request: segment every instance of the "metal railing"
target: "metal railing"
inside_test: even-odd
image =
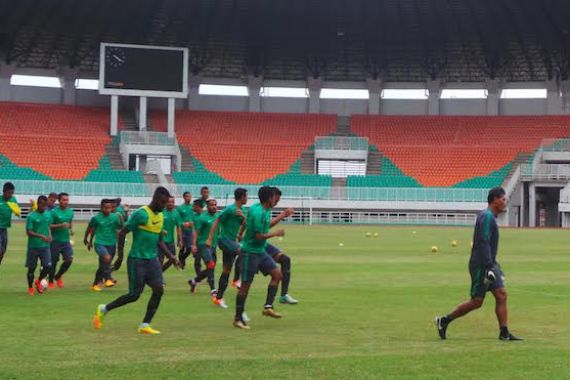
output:
[[[372,188],[346,187],[346,197],[340,192],[332,192],[332,187],[302,186],[279,186],[283,193],[285,198],[321,200],[374,201],[407,202],[486,202],[488,189],[448,188]],[[33,195],[38,194],[46,194],[50,192],[66,192],[78,196],[125,197],[150,197],[156,187],[161,184],[135,183],[130,183],[71,181],[16,180],[0,179],[1,182],[12,181],[16,187],[17,193]],[[232,184],[216,185],[205,184],[210,187],[210,192],[214,197],[232,199],[234,190],[238,186]],[[181,196],[185,191],[189,191],[193,194],[198,194],[203,184],[169,184],[165,186],[174,196]],[[240,185],[245,187],[252,196],[257,193],[259,185]],[[570,179],[570,167],[566,174]]]
[[[529,181],[530,180],[552,180],[557,181],[566,180],[570,180],[570,164],[536,164],[532,165],[522,165],[523,167],[521,171],[521,179]]]
[[[169,137],[167,133],[160,132],[136,131],[121,131],[120,134],[121,143],[128,145],[166,145],[168,146],[176,144],[176,137]]]
[[[564,138],[559,139],[543,139],[541,143],[541,148],[543,152],[570,152],[570,139]]]
[[[359,137],[339,136],[323,136],[315,138],[315,149],[318,150],[368,150],[369,145],[368,138]]]

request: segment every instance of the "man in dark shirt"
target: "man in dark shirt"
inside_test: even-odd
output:
[[[509,333],[507,325],[507,295],[504,285],[503,274],[496,260],[499,237],[499,228],[496,220],[497,216],[505,210],[507,205],[504,189],[498,187],[490,190],[488,197],[488,208],[479,213],[475,226],[472,251],[469,263],[469,271],[472,279],[470,300],[458,306],[448,315],[441,317],[436,317],[435,322],[441,340],[446,339],[446,332],[449,324],[454,320],[482,306],[486,294],[489,290],[494,295],[496,302],[496,314],[499,324],[500,332],[499,339],[507,341],[523,340]]]

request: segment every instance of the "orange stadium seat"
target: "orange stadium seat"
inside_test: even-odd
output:
[[[243,184],[255,184],[279,174],[286,173],[307,147],[314,143],[315,137],[333,133],[336,129],[336,115],[326,115],[223,112],[179,111],[176,114],[176,135],[179,143],[184,147],[209,170],[218,174],[227,180]],[[166,113],[155,112],[151,116],[154,130],[166,131]]]
[[[0,153],[6,156],[15,164],[22,167],[29,167],[52,178],[61,180],[66,179],[74,180],[83,179],[92,169],[96,169],[101,158],[105,153],[105,146],[111,142],[111,138],[108,133],[109,117],[109,110],[104,108],[5,102],[0,102],[0,137],[3,141],[0,145]]]
[[[484,176],[504,166],[513,160],[518,153],[526,152],[530,153],[537,149],[544,138],[560,138],[570,136],[570,117],[563,116],[421,116],[352,116],[351,121],[351,130],[358,135],[366,137],[404,173],[417,179],[423,186],[451,186],[471,177]]]

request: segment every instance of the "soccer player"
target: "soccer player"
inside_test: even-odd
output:
[[[58,198],[58,194],[54,192],[52,192],[47,196],[48,202],[47,200],[47,205],[46,207],[47,211],[51,211],[57,207],[56,204],[55,204]],[[36,211],[37,209],[37,201],[33,199],[30,200],[31,206],[31,211]]]
[[[216,265],[216,257],[215,246],[207,246],[206,242],[210,236],[210,232],[214,223],[217,219],[219,215],[217,211],[217,202],[214,198],[207,201],[207,211],[203,213],[194,223],[195,229],[193,239],[192,253],[199,259],[204,261],[206,268],[202,270],[193,278],[188,281],[192,293],[195,293],[197,284],[206,277],[210,288],[210,294],[213,299],[216,295],[214,270]],[[212,235],[212,241],[217,241],[218,229],[217,227]]]
[[[232,267],[236,258],[240,251],[240,246],[236,239],[241,226],[246,222],[242,208],[247,202],[247,190],[243,188],[237,188],[234,192],[235,203],[227,206],[214,222],[211,227],[208,238],[205,244],[208,249],[217,243],[223,254],[223,270],[219,280],[219,284],[217,294],[213,299],[213,303],[224,309],[228,307],[223,298],[224,293],[227,288]],[[221,225],[221,235],[217,242],[213,238]]]
[[[112,270],[111,263],[116,251],[117,237],[117,233],[122,227],[120,216],[112,212],[114,200],[104,199],[101,203],[101,212],[91,219],[86,230],[84,238],[84,242],[89,251],[93,246],[93,240],[95,237],[95,251],[99,257],[99,266],[96,272],[93,284],[91,290],[97,292],[102,291],[102,284],[106,287],[113,287],[115,284],[111,277]],[[88,240],[89,234],[91,239]]]
[[[499,187],[490,190],[488,194],[488,208],[479,213],[475,226],[471,256],[469,263],[469,270],[471,277],[471,300],[459,305],[449,315],[436,317],[435,322],[439,335],[442,340],[446,339],[447,328],[451,322],[482,306],[486,294],[489,290],[495,298],[496,302],[495,310],[500,330],[499,339],[505,341],[517,341],[522,339],[511,334],[507,326],[507,295],[504,285],[503,274],[496,260],[499,240],[499,229],[496,219],[499,214],[505,211],[506,207],[505,190]]]
[[[60,289],[64,287],[62,278],[72,264],[73,258],[73,249],[70,242],[70,236],[74,236],[73,225],[74,211],[68,207],[69,201],[69,195],[63,192],[58,195],[59,206],[51,211],[52,224],[50,226],[52,233],[53,240],[50,247],[51,253],[51,261],[52,265],[49,274],[49,282],[48,287],[51,289],[55,288],[54,279]],[[56,274],[56,268],[61,254],[63,261],[58,272]]]
[[[0,265],[7,251],[8,241],[8,230],[11,226],[12,213],[19,217],[21,215],[21,211],[16,199],[14,196],[15,186],[10,182],[3,183],[3,193],[1,198],[0,196]]]
[[[182,245],[181,238],[182,240],[182,235],[180,215],[175,207],[175,198],[171,196],[168,201],[166,208],[163,212],[164,218],[164,232],[163,241],[170,252],[176,252],[175,239],[175,234],[178,246]],[[170,260],[164,263],[165,253],[161,251],[159,253],[159,257],[163,270],[166,271],[170,267],[172,263]]]
[[[123,205],[122,202],[122,198],[116,198],[115,201],[115,208],[114,212],[118,213],[122,218],[125,222],[128,218],[128,205]]]
[[[280,303],[293,305],[299,302],[288,294],[289,286],[291,278],[291,260],[289,256],[285,254],[277,247],[268,242],[266,252],[273,258],[276,263],[280,264],[282,273],[281,290],[281,295],[279,299]],[[287,208],[276,217],[272,219],[270,228],[272,228],[284,219],[294,214],[294,209],[291,208]],[[271,187],[275,195],[274,205],[277,205],[281,198],[282,192],[276,187]]]
[[[163,232],[163,211],[170,197],[168,190],[163,187],[158,187],[155,191],[151,202],[148,206],[144,206],[134,211],[128,220],[126,225],[119,233],[118,256],[114,264],[114,269],[118,270],[122,264],[124,253],[125,237],[129,232],[133,232],[133,240],[127,261],[127,270],[129,282],[129,292],[106,305],[99,305],[93,318],[93,326],[97,329],[101,328],[105,315],[112,310],[138,300],[147,284],[152,290],[152,295],[149,300],[144,318],[138,329],[138,333],[154,335],[161,333],[152,328],[150,324],[159,306],[164,291],[162,269],[157,256],[157,249],[164,251],[168,258],[178,267],[179,263],[174,253],[170,252],[162,240]]]
[[[28,245],[26,265],[27,269],[28,293],[32,297],[34,294],[33,284],[40,295],[45,291],[41,281],[48,275],[51,265],[51,261],[50,244],[52,240],[51,229],[50,231],[51,218],[50,214],[47,210],[47,206],[48,198],[42,195],[37,200],[37,209],[28,215],[26,221],[26,230],[28,238]],[[37,267],[38,258],[41,263],[41,268],[39,276],[34,282],[35,271]]]
[[[259,189],[258,194],[260,202],[255,204],[249,208],[246,218],[246,228],[240,255],[242,255],[241,286],[236,297],[236,312],[234,320],[234,326],[243,329],[250,329],[243,317],[247,295],[255,275],[259,271],[265,275],[271,275],[271,280],[268,287],[266,301],[262,315],[280,319],[283,316],[273,309],[273,304],[282,275],[275,262],[266,252],[266,248],[267,240],[274,237],[284,236],[284,230],[280,230],[269,232],[271,221],[271,209],[274,204],[274,193],[270,187],[264,186]]]
[[[206,186],[205,186],[201,188],[200,193],[200,198],[198,199],[200,202],[203,208],[207,206],[207,203],[210,198],[209,192],[209,188]]]
[[[193,241],[193,229],[190,225],[188,228],[185,224],[189,222],[193,222],[194,218],[194,207],[191,203],[191,196],[190,192],[184,192],[183,197],[184,203],[177,207],[178,214],[179,213],[181,222],[183,223],[182,230],[182,243],[180,249],[179,256],[179,260],[181,264],[181,268],[184,269],[186,264],[187,257],[191,254],[191,250]]]

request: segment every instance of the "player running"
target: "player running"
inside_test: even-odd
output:
[[[183,203],[177,207],[181,222],[183,223],[182,228],[182,243],[180,247],[179,260],[181,264],[181,268],[184,269],[186,264],[186,260],[188,256],[190,256],[192,247],[193,239],[193,227],[186,223],[194,222],[194,207],[191,201],[191,196],[190,192],[183,192]]]
[[[120,216],[116,213],[112,213],[114,200],[104,199],[101,203],[101,212],[92,218],[89,223],[84,236],[84,243],[89,251],[93,246],[93,241],[95,237],[94,247],[99,259],[99,266],[96,272],[93,284],[91,290],[95,292],[101,292],[103,286],[112,288],[115,284],[111,276],[112,270],[111,263],[115,255],[117,240],[117,231],[121,229],[123,225],[121,222]]]
[[[62,278],[72,264],[73,258],[73,248],[70,241],[70,237],[74,235],[73,224],[74,213],[72,209],[68,207],[69,203],[69,195],[63,192],[58,195],[59,206],[51,211],[52,223],[50,227],[52,232],[53,239],[50,246],[51,256],[51,261],[52,265],[48,276],[49,280],[48,286],[51,290],[55,287],[54,280],[59,288],[63,288],[64,284]],[[56,274],[57,265],[61,254],[63,261],[59,269]]]
[[[8,245],[8,230],[11,226],[12,214],[19,216],[21,215],[21,211],[16,199],[14,196],[15,186],[10,182],[3,183],[3,190],[2,197],[0,197],[0,265],[6,253]]]
[[[197,284],[206,277],[210,288],[210,294],[212,298],[216,297],[217,290],[215,288],[215,278],[214,271],[217,259],[216,254],[216,247],[211,245],[207,247],[206,243],[210,235],[210,232],[214,223],[217,219],[219,215],[217,211],[217,202],[214,198],[207,201],[207,211],[203,213],[194,223],[194,237],[192,252],[196,258],[204,261],[206,268],[202,270],[193,278],[188,281],[192,293],[195,293]],[[212,241],[217,241],[218,231],[216,227],[212,236]]]
[[[28,238],[28,246],[26,264],[27,269],[28,293],[32,297],[34,294],[34,285],[39,294],[44,293],[44,288],[42,284],[42,280],[47,277],[51,266],[51,261],[50,244],[52,240],[51,229],[50,231],[51,217],[47,209],[48,198],[42,195],[37,200],[37,209],[29,214],[26,219],[26,231]],[[34,281],[35,272],[38,260],[40,260],[41,266],[39,277]]]
[[[268,287],[266,301],[262,315],[280,319],[283,316],[273,309],[273,304],[282,275],[275,262],[266,252],[267,239],[279,236],[284,236],[284,230],[281,229],[273,232],[269,232],[271,221],[271,209],[274,205],[275,195],[270,187],[264,186],[259,189],[258,194],[260,203],[255,204],[249,208],[246,218],[246,228],[240,255],[243,256],[241,264],[242,268],[241,273],[242,282],[236,298],[236,312],[234,320],[234,326],[243,329],[250,329],[243,317],[246,299],[255,274],[259,271],[265,275],[271,275],[271,280]]]
[[[129,232],[133,232],[133,240],[127,261],[127,269],[129,284],[129,292],[108,304],[98,306],[92,322],[94,327],[99,330],[102,326],[104,317],[110,311],[138,300],[147,284],[152,290],[152,295],[149,300],[144,318],[138,329],[138,333],[154,335],[161,333],[157,330],[153,329],[150,324],[159,306],[164,291],[162,269],[157,256],[159,249],[165,252],[166,256],[178,267],[179,263],[174,253],[170,252],[162,240],[163,232],[163,211],[170,197],[168,190],[163,187],[158,187],[154,193],[152,201],[148,206],[144,206],[134,211],[128,220],[125,226],[119,233],[118,256],[114,264],[114,269],[117,270],[121,267],[124,254],[125,237]]]
[[[210,248],[217,243],[223,253],[223,270],[219,280],[219,284],[217,294],[213,299],[213,303],[224,309],[228,307],[223,298],[224,293],[227,288],[232,267],[236,258],[240,251],[240,246],[236,239],[241,226],[245,223],[245,218],[242,209],[247,202],[247,190],[243,188],[237,188],[234,192],[235,203],[226,207],[212,225],[205,246]],[[221,228],[221,237],[216,241],[214,237],[220,226]]]
[[[163,212],[164,218],[164,232],[163,241],[170,252],[176,252],[175,239],[175,235],[177,244],[180,248],[182,245],[182,234],[181,225],[182,225],[179,213],[175,207],[175,198],[170,196],[166,208]],[[159,259],[164,272],[170,267],[172,263],[170,260],[164,263],[165,257],[165,253],[161,251],[159,253]]]
[[[499,339],[505,341],[517,341],[522,339],[515,336],[510,333],[507,326],[507,295],[504,285],[503,274],[496,260],[499,240],[499,229],[496,219],[499,214],[505,211],[506,207],[505,189],[498,187],[490,190],[488,196],[488,208],[479,213],[475,226],[472,251],[469,263],[469,270],[471,277],[471,299],[460,305],[448,315],[441,317],[436,317],[435,322],[439,335],[442,340],[446,339],[447,328],[452,321],[482,306],[486,294],[489,290],[494,295],[496,302],[495,310],[500,330]]]
[[[266,252],[273,258],[276,263],[280,264],[282,273],[281,290],[281,295],[279,299],[280,303],[293,305],[298,303],[298,301],[288,294],[289,286],[291,278],[291,260],[289,256],[285,254],[276,246],[269,243],[267,245]],[[294,209],[291,208],[287,208],[276,217],[272,219],[270,228],[272,228],[284,219],[294,214]],[[274,206],[277,205],[281,198],[282,192],[276,187],[271,187],[275,195]]]

